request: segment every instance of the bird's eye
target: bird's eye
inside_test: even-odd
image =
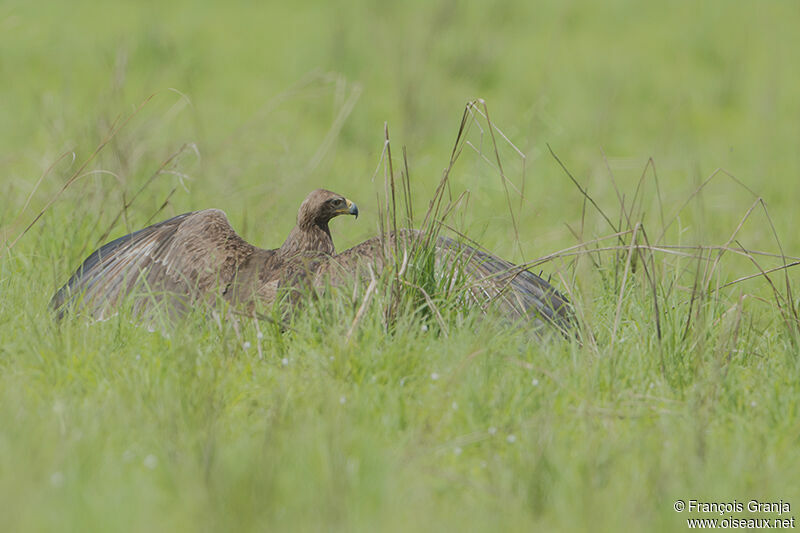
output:
[[[343,198],[332,198],[328,200],[327,199],[326,204],[334,208],[338,209],[339,208],[345,204],[345,202]]]

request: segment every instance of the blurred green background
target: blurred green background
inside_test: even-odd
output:
[[[497,170],[467,148],[452,173],[453,192],[471,191],[458,225],[484,245],[510,260],[530,259],[575,244],[570,227],[589,239],[613,232],[590,208],[582,224],[583,197],[548,151],[548,145],[616,222],[622,194],[628,207],[649,157],[656,163],[663,210],[671,218],[714,169],[724,169],[765,200],[786,253],[799,255],[800,141],[800,2],[681,1],[319,2],[48,2],[5,0],[0,4],[0,242],[12,243],[42,209],[45,215],[0,258],[0,516],[24,530],[428,530],[673,530],[684,525],[670,507],[675,499],[796,498],[797,461],[797,354],[771,301],[747,297],[747,333],[728,325],[742,290],[772,297],[765,282],[738,285],[723,297],[715,321],[697,325],[697,338],[683,335],[686,292],[675,291],[665,312],[666,341],[656,345],[647,296],[625,300],[618,342],[608,342],[617,293],[578,270],[577,283],[601,341],[595,351],[522,342],[518,337],[465,328],[448,339],[425,337],[414,327],[387,339],[376,317],[355,345],[344,345],[340,322],[301,322],[290,346],[268,336],[265,362],[234,346],[233,333],[191,323],[170,336],[149,335],[123,320],[55,327],[46,307],[50,295],[97,244],[158,219],[206,207],[221,207],[248,241],[276,248],[293,225],[298,204],[313,187],[331,188],[358,202],[362,218],[332,223],[339,250],[376,233],[383,176],[384,123],[388,122],[397,169],[406,146],[416,211],[421,213],[447,165],[466,102],[483,97],[494,122],[521,153],[501,140],[500,151],[507,176],[525,197],[512,199],[516,233]],[[756,196],[720,173],[670,227],[667,243],[725,243]],[[743,246],[777,252],[764,212],[757,211],[738,235]],[[638,205],[651,238],[662,230],[658,196],[649,169]],[[750,261],[725,259],[722,281],[755,272]],[[473,125],[468,140],[492,161],[488,130]],[[665,356],[682,380],[666,380],[655,353]],[[83,170],[82,164],[126,117],[131,117]],[[58,193],[73,174],[80,178]]]
[[[115,139],[118,154],[97,166],[117,172],[121,189],[136,190],[164,157],[185,142],[196,143],[202,162],[184,166],[194,181],[172,198],[172,213],[213,205],[225,209],[239,226],[249,221],[248,236],[266,246],[275,245],[291,227],[297,204],[309,189],[320,186],[335,189],[355,199],[367,212],[366,222],[336,236],[345,246],[375,231],[374,187],[371,181],[382,149],[384,121],[388,122],[396,156],[406,145],[415,189],[428,192],[446,165],[465,103],[478,96],[486,99],[494,121],[526,156],[526,205],[520,214],[527,253],[540,255],[572,240],[563,223],[574,224],[580,213],[581,197],[545,149],[547,142],[600,202],[617,203],[605,162],[629,197],[648,157],[654,157],[669,214],[716,168],[725,168],[766,199],[784,238],[791,239],[798,220],[792,205],[799,193],[800,78],[793,73],[800,57],[800,7],[794,2],[674,2],[650,5],[625,2],[349,2],[334,3],[80,2],[43,4],[11,1],[1,6],[0,139],[4,195],[16,207],[42,172],[63,152],[75,151],[79,162],[93,150],[115,117],[128,114],[150,94],[157,94],[137,117],[138,121]],[[455,183],[473,192],[471,216],[491,244],[506,252],[508,218],[488,216],[505,198],[495,172],[477,158],[463,167]],[[753,199],[727,181],[709,189],[710,226],[726,235]],[[69,169],[62,163],[45,180],[43,191],[63,180]],[[347,119],[335,126],[331,144],[324,137],[340,114]],[[136,206],[151,215],[157,199]],[[415,199],[423,206],[428,197],[422,192]],[[68,200],[55,209],[70,209]]]

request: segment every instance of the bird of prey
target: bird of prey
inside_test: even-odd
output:
[[[131,297],[134,313],[141,314],[158,307],[164,307],[170,316],[180,316],[197,305],[208,304],[212,306],[220,299],[236,304],[273,303],[284,289],[337,286],[378,274],[398,255],[407,255],[409,247],[422,241],[427,234],[418,230],[401,230],[374,237],[341,253],[335,251],[329,227],[330,220],[339,215],[359,215],[356,203],[323,188],[311,192],[300,205],[295,226],[279,249],[262,249],[248,243],[234,231],[223,210],[209,209],[182,214],[109,242],[90,255],[52,299],[51,304],[60,319],[68,308],[81,310],[98,319],[104,319],[114,313],[125,297]],[[473,301],[485,308],[495,303],[502,314],[513,320],[522,320],[539,326],[548,323],[563,331],[570,327],[572,314],[567,300],[541,277],[492,255],[443,236],[436,236],[428,245],[433,251],[437,272],[459,272]]]

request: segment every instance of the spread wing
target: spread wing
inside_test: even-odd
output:
[[[548,323],[563,331],[568,330],[573,321],[572,312],[567,299],[545,280],[531,272],[490,254],[440,235],[427,249],[432,250],[434,257],[434,271],[440,282],[451,289],[464,289],[472,300],[485,310],[494,305],[506,317],[513,321],[530,320],[536,327]],[[367,265],[372,265],[376,274],[382,270],[387,261],[395,262],[395,253],[401,257],[395,263],[402,265],[404,252],[410,254],[413,248],[424,240],[424,234],[417,231],[400,231],[399,247],[395,247],[394,235],[389,234],[383,239],[376,237],[368,240],[333,257],[318,269],[315,282],[318,286],[329,282],[334,285],[344,284],[355,276],[363,278],[368,275]]]
[[[104,245],[89,256],[68,281],[52,298],[51,304],[60,318],[68,307],[81,307],[97,318],[103,318],[128,294],[135,293],[134,309],[137,313],[152,307],[166,303],[170,312],[181,314],[197,299],[213,297],[230,284],[239,266],[259,249],[244,241],[231,227],[224,212],[215,208],[184,214],[124,236]]]

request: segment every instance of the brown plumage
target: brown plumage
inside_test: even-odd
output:
[[[211,209],[183,214],[112,241],[91,254],[53,298],[51,303],[60,318],[68,307],[81,308],[100,320],[110,315],[125,296],[132,294],[134,312],[141,313],[163,306],[170,315],[178,317],[197,304],[214,304],[218,298],[237,304],[256,301],[273,302],[281,290],[307,286],[339,285],[368,276],[368,264],[378,273],[394,254],[419,242],[425,235],[419,231],[407,230],[370,239],[339,254],[335,251],[328,224],[331,219],[342,214],[359,215],[356,205],[342,196],[323,189],[317,189],[309,194],[299,208],[296,225],[280,248],[267,250],[250,245],[235,232],[222,211]],[[537,323],[551,323],[562,329],[569,327],[571,316],[567,301],[540,277],[494,256],[444,237],[438,237],[433,245],[437,270],[460,271],[474,300],[485,307],[493,303],[510,319],[524,318]]]

